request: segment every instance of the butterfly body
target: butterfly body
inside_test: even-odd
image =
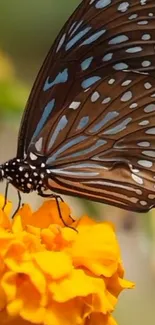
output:
[[[25,193],[29,193],[33,191],[37,191],[39,193],[47,188],[46,187],[44,183],[45,173],[45,168],[38,166],[38,169],[36,166],[30,165],[25,161],[27,160],[22,160],[18,158],[14,158],[1,165],[0,172],[0,180],[3,180],[4,178],[16,188],[20,191],[24,192]]]
[[[83,0],[61,31],[49,52],[34,84],[24,112],[19,133],[17,153],[17,158],[0,166],[1,179],[5,178],[21,191],[26,192],[35,191],[44,197],[46,190],[59,193],[82,197],[92,200],[110,204],[125,209],[136,211],[147,211],[155,205],[155,80],[155,7],[154,0],[133,0],[122,2],[118,0]]]

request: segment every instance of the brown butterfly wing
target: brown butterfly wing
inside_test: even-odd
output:
[[[137,211],[146,211],[154,206],[155,192],[155,99],[155,79],[147,75],[130,72],[116,72],[113,76],[105,78],[103,81],[98,81],[97,85],[78,95],[70,105],[64,109],[63,116],[59,117],[55,126],[49,134],[49,138],[42,143],[41,151],[46,153],[47,159],[46,164],[51,174],[47,179],[47,185],[50,189],[61,193],[79,196],[94,200],[111,204],[121,208]],[[39,154],[34,144],[31,144],[29,151]],[[62,123],[62,117],[66,121],[66,125]],[[40,135],[44,139],[44,129]],[[50,122],[47,126],[50,130]]]
[[[104,78],[115,71],[127,69],[128,70],[134,69],[138,71],[145,71],[154,75],[155,67],[155,57],[154,53],[155,35],[155,5],[153,0],[143,1],[135,0],[131,0],[127,2],[122,2],[115,0],[108,1],[98,0],[93,1],[89,0],[83,0],[63,28],[50,50],[39,73],[29,98],[23,117],[20,129],[19,136],[17,156],[20,157],[27,153],[30,142],[35,141],[40,137],[40,131],[48,125],[48,132],[52,131],[54,125],[66,106],[80,93],[85,90],[88,78]],[[50,135],[47,133],[46,138]]]

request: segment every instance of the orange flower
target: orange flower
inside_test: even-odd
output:
[[[4,212],[0,209],[0,325],[28,325],[32,324],[51,325],[102,325],[116,325],[115,320],[111,317],[117,302],[119,293],[124,289],[134,287],[133,283],[123,279],[124,272],[121,260],[119,247],[112,224],[104,222],[98,223],[90,219],[86,216],[77,221],[73,222],[70,216],[70,208],[64,203],[60,201],[60,208],[63,219],[71,227],[65,227],[59,216],[55,200],[46,201],[36,212],[33,212],[28,205],[23,206],[18,212],[13,221],[9,221],[10,202],[6,206]],[[0,196],[0,207],[3,206],[4,198]]]

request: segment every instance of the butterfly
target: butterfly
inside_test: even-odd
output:
[[[41,68],[33,87],[24,112],[19,132],[17,151],[16,157],[0,165],[0,180],[6,179],[20,191],[27,193],[35,191],[42,196],[47,196],[46,191],[50,189],[50,196],[54,193],[67,194],[105,203],[129,210],[138,211],[147,211],[155,205],[155,87],[155,0],[131,0],[127,1],[113,0],[83,0],[62,29],[51,48]]]

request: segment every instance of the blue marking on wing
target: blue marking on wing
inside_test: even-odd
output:
[[[56,168],[55,170],[52,170],[52,173],[60,175],[66,175],[70,176],[83,177],[94,177],[99,175],[99,172],[89,171],[85,171],[81,172],[83,171],[77,169],[77,171],[73,171],[65,170],[65,167],[64,169],[60,169]]]
[[[46,106],[43,113],[41,118],[33,135],[32,139],[36,137],[39,134],[48,118],[51,113],[53,108],[54,108],[55,103],[55,99],[52,99]]]
[[[123,34],[118,36],[117,36],[111,39],[108,43],[110,45],[114,45],[123,43],[129,40],[129,37]]]
[[[116,126],[104,132],[103,133],[103,134],[110,135],[114,135],[120,132],[121,132],[126,129],[127,125],[132,121],[132,118],[130,117],[128,118],[127,118]]]
[[[50,82],[49,80],[49,76],[47,79],[44,85],[43,90],[46,91],[51,88],[55,85],[62,83],[65,83],[68,79],[68,70],[67,68],[65,69],[63,70],[65,71],[59,72],[54,81]]]
[[[71,147],[72,147],[77,144],[85,140],[86,138],[87,140],[87,136],[79,136],[74,139],[70,141],[64,145],[59,149],[50,157],[47,159],[47,163],[49,163],[49,164],[56,160],[59,154],[63,153],[65,151]],[[63,158],[59,158],[59,160],[62,159],[64,159],[64,156]]]
[[[90,57],[86,59],[81,63],[81,67],[83,71],[87,70],[89,67],[93,59],[93,56]]]
[[[83,89],[86,89],[91,86],[98,81],[102,79],[101,78],[100,76],[94,76],[89,78],[88,78],[83,81],[81,85]]]
[[[112,0],[100,0],[96,3],[95,7],[98,9],[104,8],[109,5],[111,4]]]
[[[48,145],[48,150],[51,149],[51,148],[53,145],[56,139],[59,134],[59,132],[63,130],[66,126],[68,123],[68,121],[65,115],[63,116],[62,116],[53,133]]]
[[[79,130],[83,128],[88,124],[89,120],[89,116],[84,116],[86,117],[82,117],[77,127],[77,130]]]
[[[70,49],[70,48],[74,46],[74,44],[78,42],[84,35],[88,33],[91,28],[92,27],[86,27],[86,28],[82,30],[77,34],[67,43],[66,47],[66,51]]]
[[[68,34],[70,34],[77,22],[76,20],[74,23],[73,21],[73,23],[69,29],[68,32]]]
[[[102,35],[106,32],[106,29],[104,29],[99,31],[97,32],[96,32],[85,40],[85,42],[84,40],[80,46],[87,45],[88,45],[94,42],[95,41]]]
[[[86,154],[89,153],[90,153],[94,150],[100,147],[101,146],[106,144],[108,142],[105,140],[99,139],[101,140],[97,140],[95,144],[88,148],[81,151],[79,151],[68,156],[65,158],[70,158],[68,157],[72,158],[81,156],[81,157]]]
[[[81,25],[83,22],[83,21],[82,19],[79,23],[75,22],[75,24],[74,22],[69,31],[70,32],[70,36],[72,36],[77,30]],[[72,28],[75,27],[74,29]],[[76,24],[77,23],[77,26]]]
[[[57,53],[60,49],[64,43],[66,37],[66,33],[65,35],[64,33],[60,40],[57,47],[56,52]]]
[[[108,112],[105,116],[99,123],[92,127],[89,131],[91,133],[97,132],[107,123],[119,115],[120,114],[116,111],[111,111],[113,112]]]
[[[52,170],[52,173],[60,175],[64,175],[77,176],[89,177],[98,176],[101,170],[103,170],[108,169],[100,164],[98,164],[93,162],[91,163],[84,163],[76,164],[68,166],[61,168],[57,168]],[[86,169],[87,167],[88,169],[87,171]],[[81,170],[85,169],[84,171]],[[71,172],[70,170],[71,167]],[[91,170],[92,169],[94,170]]]

